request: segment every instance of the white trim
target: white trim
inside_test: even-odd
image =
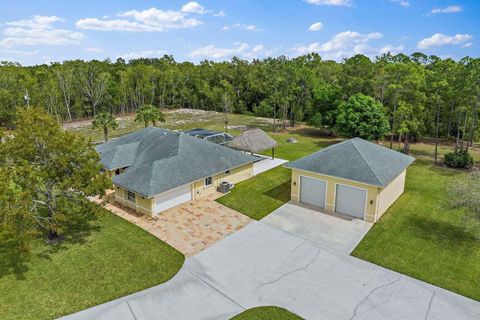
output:
[[[374,187],[383,189],[386,188],[378,185],[375,185],[359,181],[352,180],[341,177],[335,176],[309,171],[301,169],[293,168],[287,168],[289,169],[301,171],[312,174],[322,176],[328,177],[340,180],[356,183]]]
[[[311,178],[309,179],[311,179],[325,182],[325,190],[324,205],[323,209],[327,209],[327,205],[328,187],[328,181],[326,180],[321,179],[309,176],[302,175],[298,175],[299,179],[298,184],[299,184],[298,189],[298,195],[297,193],[298,200],[300,203],[304,203],[301,200],[301,177]]]
[[[337,202],[336,200],[336,196],[337,186],[340,185],[364,191],[366,191],[365,198],[365,203],[364,207],[363,220],[365,220],[367,214],[368,198],[369,192],[368,194],[368,189],[366,189],[349,185],[340,183],[335,183],[334,202],[334,212],[339,213],[341,212],[337,212],[336,207]],[[341,214],[343,214],[342,212]]]

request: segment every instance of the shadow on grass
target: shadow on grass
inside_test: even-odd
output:
[[[67,250],[73,245],[81,245],[86,243],[93,232],[97,232],[101,229],[95,222],[99,215],[103,214],[102,208],[90,202],[86,207],[90,210],[85,210],[80,214],[76,214],[72,215],[67,224],[61,233],[63,240],[53,244],[49,244],[46,237],[46,233],[44,232],[30,243],[31,252],[26,253],[18,251],[19,245],[17,240],[6,235],[1,239],[0,246],[0,278],[13,274],[19,280],[25,280],[25,274],[29,269],[29,262],[35,258],[51,260],[51,256],[61,251]]]
[[[466,230],[463,226],[454,224],[448,221],[440,221],[433,218],[423,217],[415,215],[408,218],[407,221],[408,227],[414,231],[416,237],[426,240],[433,240],[437,243],[445,243],[446,247],[450,247],[454,244],[461,244],[466,241],[470,241],[474,240],[473,235]]]
[[[263,193],[265,195],[271,198],[284,202],[288,202],[290,199],[290,181],[287,181],[283,183],[271,189],[270,189]]]

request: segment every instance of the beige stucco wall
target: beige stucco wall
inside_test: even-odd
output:
[[[388,186],[381,190],[379,196],[377,216],[377,221],[386,211],[401,195],[404,191],[405,182],[406,174],[406,170],[405,170],[391,182]]]
[[[134,209],[139,212],[148,215],[152,215],[153,211],[154,202],[154,198],[146,198],[136,193],[135,199],[135,203],[128,200],[127,194],[127,190],[124,189],[117,186],[115,186],[115,200],[122,204]]]
[[[230,170],[230,174],[222,173],[213,176],[213,182],[211,186],[206,188],[204,186],[204,179],[194,182],[193,185],[194,199],[198,199],[210,195],[216,191],[220,182],[225,181],[232,183],[237,183],[253,177],[253,164],[249,164]],[[128,191],[115,185],[115,200],[126,206],[130,207],[143,214],[151,215],[154,211],[155,201],[155,197],[150,198],[146,198],[136,193],[135,203],[128,200],[127,193]]]
[[[216,192],[219,185],[221,181],[226,181],[230,183],[238,183],[253,177],[253,163],[252,163],[233,169],[231,169],[229,174],[223,173],[218,174],[213,176],[213,180],[212,185],[208,187],[204,187],[204,179],[194,182],[193,190],[194,192],[194,199],[198,199],[209,195]]]
[[[295,169],[292,170],[291,193],[291,199],[296,202],[300,202],[299,196],[300,176],[305,176],[327,181],[327,183],[326,211],[332,214],[335,210],[335,196],[336,184],[341,184],[355,187],[365,189],[367,190],[367,203],[365,220],[369,222],[375,222],[377,203],[377,195],[379,194],[380,188],[378,187],[360,183],[343,179],[332,177]]]
[[[336,184],[342,184],[364,189],[367,189],[367,206],[365,220],[369,222],[376,222],[386,211],[400,196],[404,192],[404,188],[406,175],[406,169],[386,187],[382,188],[370,185],[339,178],[322,175],[296,169],[292,169],[291,194],[291,200],[298,202],[300,201],[299,196],[300,176],[305,176],[325,180],[327,183],[327,190],[326,211],[331,213],[335,211],[335,194]]]

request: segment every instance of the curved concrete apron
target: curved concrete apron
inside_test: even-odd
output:
[[[228,319],[244,310],[257,306],[272,305],[283,307],[307,319],[433,319],[480,319],[480,303],[467,298],[361,260],[307,237],[301,237],[300,233],[282,229],[279,221],[285,217],[276,215],[262,221],[252,223],[202,252],[188,259],[179,273],[167,283],[64,317],[69,319]]]

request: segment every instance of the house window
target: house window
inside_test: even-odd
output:
[[[135,203],[135,193],[128,191],[127,194],[127,200],[131,202]]]
[[[120,173],[120,169],[116,169],[115,171],[115,175],[119,175]]]
[[[204,186],[204,187],[208,187],[212,185],[213,180],[212,177],[207,177],[206,179],[205,177]]]

